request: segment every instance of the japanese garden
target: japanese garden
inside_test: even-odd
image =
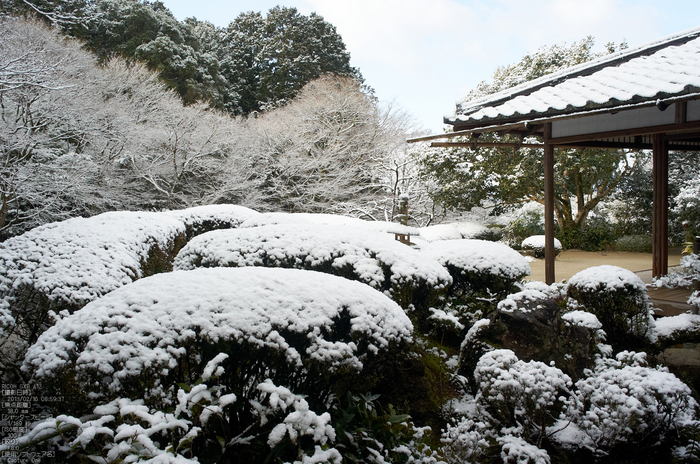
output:
[[[560,144],[551,175],[542,160],[551,133],[534,123],[522,123],[500,106],[559,84],[573,71],[579,80],[638,59],[685,53],[700,57],[700,28],[671,39],[673,51],[611,44],[596,52],[592,36],[570,45],[545,47],[495,72],[458,105],[448,143],[422,132],[398,106],[381,103],[351,59],[335,27],[316,14],[306,16],[287,6],[241,14],[224,29],[193,18],[179,22],[160,1],[4,1],[0,14],[0,360],[2,387],[0,463],[426,463],[700,463],[700,368],[667,363],[667,349],[700,343],[700,258],[692,243],[700,233],[699,97],[700,61],[688,62],[688,80],[675,98],[664,88],[677,128],[666,127],[668,201],[664,245],[685,249],[677,269],[656,276],[651,286],[688,289],[687,313],[664,315],[649,296],[649,286],[632,271],[604,261],[557,283],[530,279],[532,261],[564,250],[658,252],[657,142],[628,136],[638,147],[623,146],[611,132],[584,147],[582,139]],[[491,117],[509,127],[488,132]],[[556,102],[543,111],[557,123]],[[603,102],[581,104],[594,113]]]

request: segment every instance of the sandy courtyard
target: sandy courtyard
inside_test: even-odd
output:
[[[567,280],[576,273],[586,268],[606,264],[618,266],[636,272],[652,269],[652,255],[648,253],[618,252],[588,252],[577,250],[568,250],[560,253],[555,262],[555,281]],[[537,259],[530,262],[532,274],[527,279],[545,281],[545,268],[544,259]],[[681,256],[680,249],[669,249],[669,267],[679,265]]]

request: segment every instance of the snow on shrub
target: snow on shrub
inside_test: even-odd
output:
[[[679,315],[659,318],[655,321],[656,329],[656,333],[658,338],[657,345],[663,348],[682,343],[695,342],[700,339],[700,315],[684,313]]]
[[[529,237],[522,241],[521,246],[521,250],[529,250],[533,252],[536,258],[545,258],[545,246],[546,240],[544,235],[535,235]],[[562,244],[558,239],[554,238],[554,245],[555,255],[558,255],[562,250]]]
[[[569,304],[572,309],[584,310],[595,314],[607,335],[607,342],[617,348],[624,346],[634,346],[655,341],[654,322],[645,284],[637,275],[630,271],[616,266],[604,265],[586,269],[572,276],[567,285],[567,293],[570,299]]]
[[[227,371],[220,365],[230,357],[227,353],[219,353],[205,366],[201,376],[194,385],[181,384],[177,389],[175,407],[157,408],[149,407],[143,399],[118,398],[94,407],[91,415],[81,418],[63,414],[40,421],[26,434],[7,444],[0,444],[0,452],[14,450],[31,455],[50,450],[55,461],[78,457],[81,462],[142,462],[184,464],[203,462],[257,462],[286,459],[301,459],[305,462],[323,462],[340,464],[342,458],[339,451],[329,446],[336,441],[336,432],[330,423],[331,415],[326,412],[319,415],[311,409],[305,398],[267,379],[253,388],[250,401],[244,403],[220,381]],[[243,425],[236,418],[236,412],[247,420]]]
[[[473,222],[457,222],[459,223],[441,224],[419,228],[421,238],[429,242],[447,240],[474,239],[487,233],[489,229],[485,226],[479,223]]]
[[[56,314],[64,310],[71,312],[109,292],[144,276],[169,269],[173,257],[184,243],[185,228],[181,221],[157,213],[111,212],[88,218],[77,218],[38,227],[24,234],[7,240],[0,244],[0,342],[5,342],[0,360],[6,369],[20,358],[27,346],[35,341],[42,331],[53,324]]]
[[[666,275],[654,280],[653,284],[657,287],[667,287],[672,288],[696,285],[700,282],[700,255],[690,254],[681,258],[680,263],[680,271],[675,270]],[[694,309],[695,313],[700,312],[700,291],[697,290],[692,293],[687,302]]]
[[[351,227],[287,222],[274,225],[211,232],[197,237],[181,250],[174,263],[175,269],[192,269],[198,267],[233,267],[256,266],[296,268],[320,271],[359,281],[386,292],[405,309],[412,304],[420,310],[438,299],[445,291],[451,281],[449,273],[435,260],[427,259],[416,250],[400,243],[388,234],[379,234]]]
[[[423,252],[447,268],[452,276],[453,280],[452,288],[456,291],[465,291],[467,286],[472,290],[485,287],[489,288],[492,293],[508,292],[514,283],[531,273],[528,261],[516,251],[504,244],[481,240],[466,240],[451,240],[435,241],[422,247]]]
[[[179,250],[192,235],[216,228],[234,227],[259,213],[247,208],[231,205],[214,205],[160,213],[140,212],[110,212],[87,218],[77,218],[45,225],[8,240],[0,245],[0,345],[2,349],[0,364],[7,369],[21,359],[26,348],[35,341],[41,332],[53,324],[58,314],[65,310],[72,312],[107,293],[140,278],[172,269],[172,261]]]
[[[181,220],[186,226],[188,239],[205,232],[220,229],[235,228],[239,226],[247,220],[261,215],[261,213],[245,207],[236,205],[222,204],[224,205],[209,205],[165,212],[164,214]]]
[[[504,244],[481,240],[460,239],[436,241],[422,245],[421,250],[429,259],[436,260],[448,270],[452,278],[452,283],[448,291],[449,302],[444,309],[445,316],[439,316],[434,309],[434,318],[447,322],[449,317],[458,318],[461,324],[467,326],[492,312],[495,308],[497,303],[514,289],[514,284],[530,273],[530,266],[524,257]]]
[[[416,236],[420,234],[419,229],[403,225],[395,222],[377,221],[368,221],[357,218],[340,215],[317,213],[288,213],[275,212],[271,213],[263,213],[243,222],[239,227],[243,228],[292,223],[343,226],[362,229],[372,232],[394,234],[402,234]]]
[[[560,457],[570,457],[572,462],[607,457],[609,462],[627,461],[632,462],[651,456],[662,456],[657,462],[670,462],[671,448],[678,443],[679,436],[697,426],[693,416],[697,405],[688,387],[665,368],[651,368],[646,366],[646,353],[621,352],[614,359],[598,357],[594,368],[585,370],[582,378],[575,383],[555,366],[535,361],[525,362],[517,358],[511,350],[492,350],[482,356],[474,373],[480,389],[462,410],[463,415],[454,419],[442,432],[443,454],[453,463],[514,462],[549,462],[550,458],[542,448],[557,449]],[[500,455],[502,462],[492,458]]]
[[[558,368],[536,361],[523,362],[510,350],[500,349],[485,353],[478,362],[474,374],[479,388],[468,414],[448,426],[443,434],[446,455],[453,457],[452,462],[482,462],[486,456],[500,454],[504,462],[521,462],[544,463],[549,461],[548,453],[534,445],[544,440],[546,427],[555,423],[568,406],[572,380]]]
[[[663,444],[692,422],[696,404],[689,387],[664,368],[649,368],[646,364],[646,354],[624,351],[613,358],[599,358],[594,369],[576,383],[576,404],[567,412],[567,416],[549,430],[561,430],[554,435],[564,446],[571,448],[582,447],[588,449],[598,456],[608,455],[616,448],[632,451],[652,446],[668,447]],[[568,425],[572,430],[561,428]],[[626,457],[623,450],[619,455]],[[575,441],[569,441],[572,436]]]
[[[222,365],[231,377],[220,380],[241,389],[233,392],[240,397],[267,377],[320,398],[328,393],[328,378],[334,374],[359,372],[368,356],[383,354],[390,348],[411,338],[412,325],[399,306],[384,295],[363,284],[315,272],[285,269],[233,269],[217,268],[159,274],[118,289],[57,322],[28,351],[23,369],[41,381],[67,371],[82,387],[107,396],[117,394],[168,402],[169,388],[179,382],[193,382],[192,373],[199,373],[215,353],[226,352],[231,357]]]

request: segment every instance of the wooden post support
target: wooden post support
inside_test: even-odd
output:
[[[659,277],[668,274],[668,142],[663,136],[663,134],[654,134],[652,139],[653,145],[653,214],[652,233],[653,237],[652,258],[652,273],[653,277]]]
[[[545,232],[545,282],[549,285],[555,282],[555,260],[554,237],[554,148],[550,143],[552,131],[551,123],[546,123],[544,127],[544,180],[545,210],[544,214]]]

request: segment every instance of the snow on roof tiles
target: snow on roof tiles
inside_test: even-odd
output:
[[[632,103],[649,102],[687,94],[700,94],[700,28],[696,28],[641,47],[602,57],[534,80],[470,102],[457,102],[457,115],[446,119],[449,124],[477,123],[492,120],[510,119],[515,117],[540,116],[544,113],[571,113],[599,107],[613,107]]]

